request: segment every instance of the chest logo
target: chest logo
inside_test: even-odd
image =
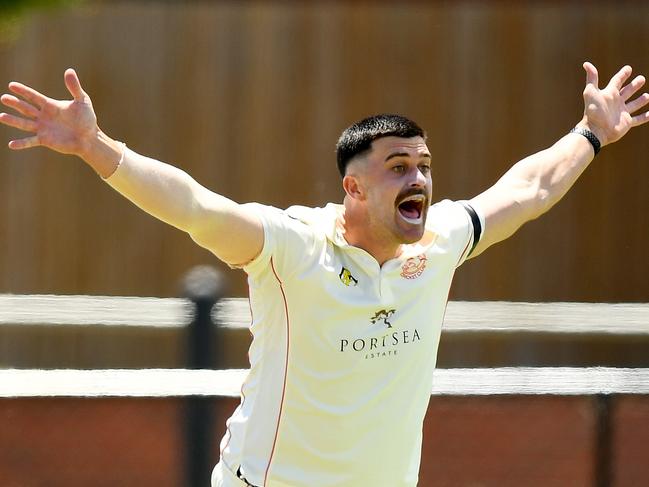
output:
[[[342,283],[349,287],[350,286],[355,286],[358,284],[358,280],[354,277],[348,269],[344,267],[342,267],[339,277]]]
[[[427,260],[425,254],[420,255],[415,257],[411,257],[406,260],[402,267],[402,271],[400,275],[406,279],[415,279],[419,277],[424,271],[426,267]]]
[[[372,324],[376,324],[378,322],[383,321],[388,328],[392,328],[391,324],[388,320],[395,312],[397,310],[393,309],[387,310],[383,309],[376,312],[374,316],[370,320]]]

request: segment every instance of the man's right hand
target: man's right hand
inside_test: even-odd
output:
[[[90,145],[97,137],[98,132],[97,121],[90,98],[83,90],[76,72],[72,69],[66,69],[64,76],[65,85],[74,99],[70,100],[57,100],[50,98],[27,86],[17,82],[9,82],[9,90],[16,95],[4,94],[0,97],[0,101],[21,115],[15,115],[0,113],[0,123],[34,134],[27,137],[15,139],[9,142],[9,148],[17,150],[40,146],[46,147],[61,153],[84,157]]]

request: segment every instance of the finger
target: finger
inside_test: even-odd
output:
[[[37,132],[37,123],[31,119],[27,119],[19,117],[5,113],[0,113],[0,122],[4,124],[21,130],[33,132]]]
[[[630,99],[645,83],[645,78],[641,74],[633,79],[630,83],[623,87],[620,91],[620,95],[623,100],[626,101]]]
[[[607,88],[613,88],[619,91],[630,76],[632,72],[632,68],[627,65],[622,68],[612,77],[607,86]]]
[[[65,71],[64,76],[64,81],[66,86],[68,90],[75,100],[81,100],[87,95],[82,88],[77,74],[74,69],[70,68]]]
[[[12,108],[17,111],[21,114],[27,117],[33,118],[37,118],[40,113],[38,109],[31,105],[17,98],[12,95],[5,94],[0,97],[0,101],[6,106]]]
[[[28,137],[21,139],[13,140],[9,142],[8,147],[13,150],[19,150],[26,149],[39,146],[40,144],[38,136],[34,136]]]
[[[633,113],[639,110],[645,106],[649,103],[649,93],[644,93],[637,98],[626,104],[627,109],[629,113]]]
[[[15,82],[10,82],[8,86],[9,90],[25,99],[31,103],[41,108],[48,102],[48,98],[44,95],[33,89],[21,83]]]
[[[632,124],[634,127],[649,122],[649,112],[645,112],[641,114],[633,117],[632,118]]]
[[[584,62],[583,67],[586,72],[586,85],[592,84],[596,88],[598,88],[598,74],[597,70],[593,64],[589,62]]]

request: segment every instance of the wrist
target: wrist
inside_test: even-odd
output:
[[[124,144],[114,140],[97,128],[96,133],[84,142],[80,151],[77,155],[82,159],[96,172],[103,178],[106,178],[113,174],[119,165],[124,149]]]
[[[73,154],[77,156],[87,162],[88,160],[93,158],[94,153],[97,152],[98,147],[98,143],[102,133],[98,126],[94,131],[90,131],[83,137],[82,137],[78,143],[78,148]]]
[[[600,137],[595,131],[593,131],[590,125],[582,120],[582,121],[569,131],[570,134],[576,134],[582,137],[582,141],[587,141],[591,147],[593,151],[593,156],[596,156],[600,151],[603,145],[602,141]]]
[[[574,128],[582,128],[589,131],[594,134],[600,143],[600,147],[603,147],[609,143],[607,139],[603,130],[593,124],[589,122],[585,115],[577,124]]]
[[[572,134],[577,134],[583,137],[587,140],[591,147],[593,151],[593,156],[596,156],[599,152],[601,148],[601,144],[599,140],[594,133],[587,129],[582,127],[575,127],[569,131]]]

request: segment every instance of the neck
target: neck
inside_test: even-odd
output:
[[[344,203],[345,211],[342,223],[343,225],[345,239],[349,245],[363,249],[373,257],[381,266],[387,261],[399,256],[403,250],[401,244],[397,242],[373,228],[367,214],[357,207],[346,197]]]

